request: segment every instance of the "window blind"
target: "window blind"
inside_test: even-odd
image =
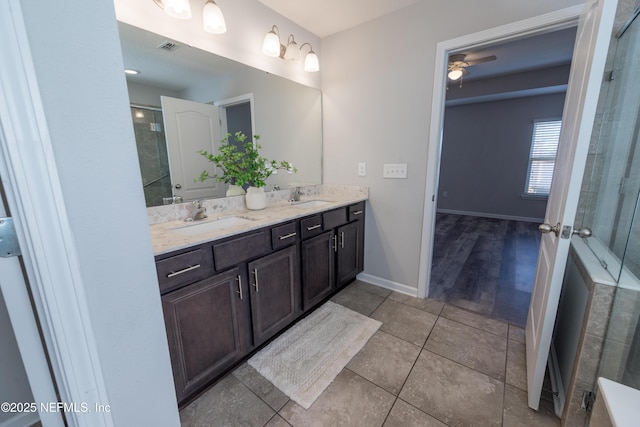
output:
[[[554,169],[562,120],[546,120],[534,122],[534,127],[531,146],[528,171],[525,189],[525,194],[530,195],[548,195],[550,190]]]

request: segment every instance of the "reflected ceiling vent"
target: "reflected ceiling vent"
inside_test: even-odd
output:
[[[166,41],[157,46],[158,49],[162,49],[168,51],[173,51],[179,48],[180,46],[177,44],[173,42],[169,41]]]

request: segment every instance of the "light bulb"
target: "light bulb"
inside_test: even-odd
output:
[[[449,79],[454,80],[456,80],[460,78],[463,74],[463,73],[462,69],[457,68],[453,68],[448,74]]]
[[[227,30],[225,22],[224,17],[221,10],[217,4],[212,0],[208,0],[204,7],[203,12],[203,27],[206,32],[214,34],[221,34],[226,32]]]
[[[189,0],[164,0],[164,10],[166,14],[172,17],[179,19],[184,19],[186,20],[191,18],[192,14],[189,2]]]

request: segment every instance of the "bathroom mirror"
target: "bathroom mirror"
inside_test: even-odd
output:
[[[140,71],[138,75],[127,75],[127,82],[146,198],[148,206],[160,205],[176,193],[175,187],[184,183],[172,182],[167,163],[168,159],[161,105],[161,95],[204,104],[223,104],[220,109],[222,136],[226,130],[226,108],[236,105],[233,100],[250,100],[253,133],[260,135],[261,154],[269,159],[290,161],[298,170],[295,174],[278,173],[267,180],[267,189],[321,184],[322,144],[321,92],[316,89],[273,75],[124,23],[118,22],[125,68]],[[194,170],[185,172],[183,177],[197,177],[208,163],[184,162],[197,164]],[[202,157],[194,152],[196,158]]]

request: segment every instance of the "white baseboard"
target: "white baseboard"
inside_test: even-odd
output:
[[[564,388],[556,352],[554,344],[552,342],[550,349],[548,365],[551,384],[553,393],[554,407],[555,414],[560,418],[562,417],[562,413],[564,408],[565,400]]]
[[[466,211],[455,210],[447,209],[437,209],[436,212],[439,213],[449,214],[470,216],[486,218],[499,219],[519,221],[525,222],[542,223],[544,219],[540,218],[518,216],[497,214],[486,213]]]
[[[0,423],[0,427],[24,427],[31,426],[40,420],[37,412],[24,412],[15,415],[15,416]]]
[[[407,285],[395,282],[365,273],[361,273],[357,275],[357,279],[359,280],[391,290],[415,297],[417,296],[417,288]]]

